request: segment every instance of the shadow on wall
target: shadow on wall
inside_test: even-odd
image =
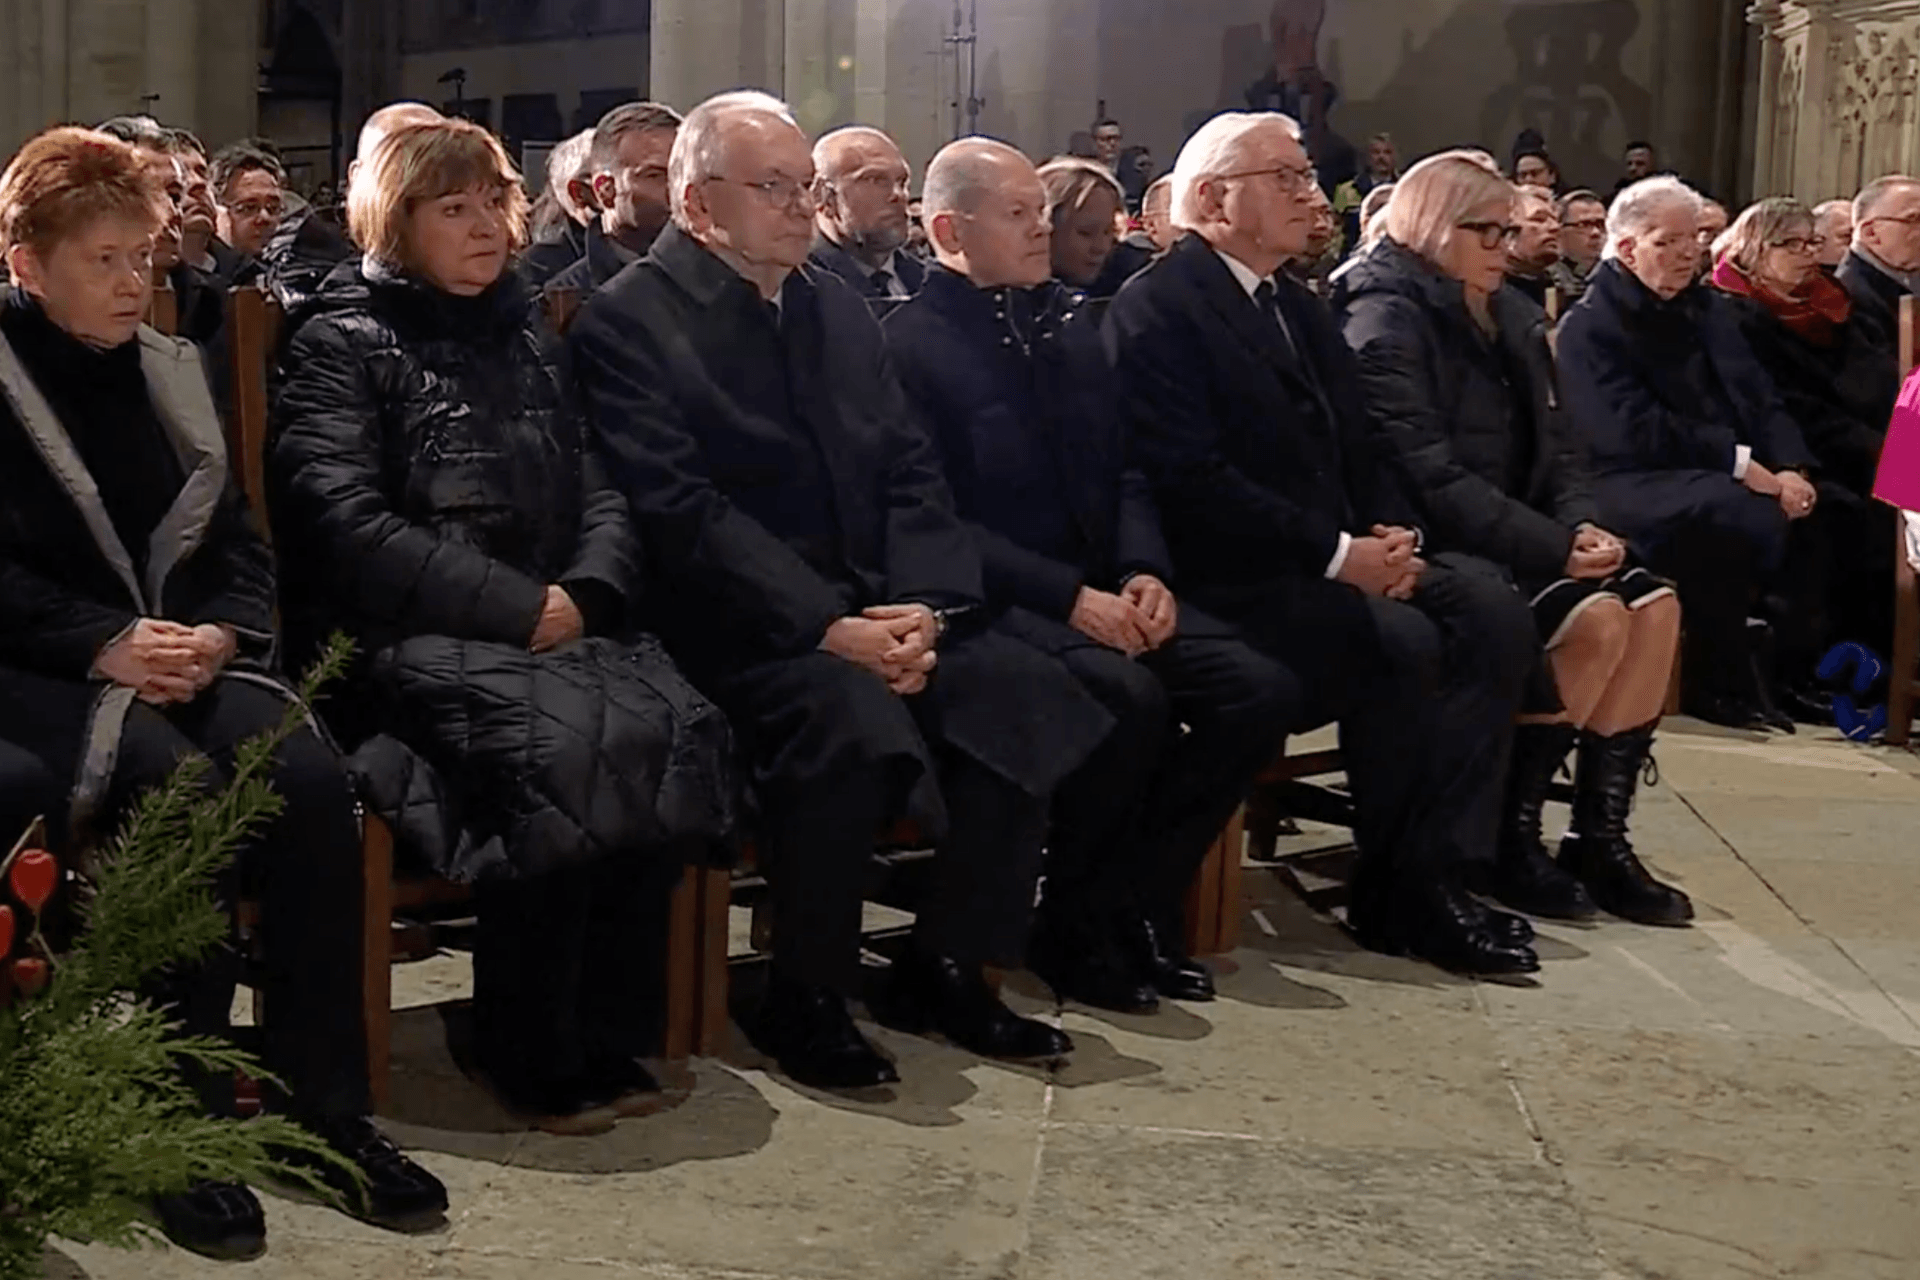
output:
[[[1386,51],[1343,48],[1341,40],[1329,40],[1320,58],[1321,71],[1337,94],[1329,120],[1339,133],[1358,143],[1378,130],[1394,133],[1404,162],[1442,147],[1475,143],[1490,148],[1505,164],[1515,134],[1527,127],[1543,133],[1569,184],[1611,183],[1617,171],[1619,147],[1650,128],[1651,94],[1627,72],[1624,52],[1643,21],[1639,0],[1464,0],[1419,44],[1404,26],[1397,34],[1399,50],[1376,95],[1360,100],[1342,93],[1344,63],[1384,57]],[[1258,23],[1228,25],[1221,33],[1220,81],[1213,104],[1189,113],[1183,123],[1188,134],[1218,110],[1243,108],[1248,88],[1274,72],[1270,31]]]

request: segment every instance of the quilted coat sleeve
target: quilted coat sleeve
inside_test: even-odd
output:
[[[299,527],[303,545],[313,548],[336,596],[353,600],[361,614],[385,620],[398,631],[522,645],[529,642],[544,603],[545,584],[437,530],[412,523],[396,511],[382,466],[390,451],[387,439],[395,352],[381,349],[369,317],[347,314],[315,317],[300,328],[289,348],[276,405],[270,464],[276,474],[275,524]]]
[[[18,562],[0,546],[0,663],[55,677],[84,680],[101,648],[139,620],[134,612],[76,593]]]
[[[198,555],[211,558],[218,570],[209,576],[220,584],[215,594],[198,604],[188,621],[195,624],[214,623],[232,627],[239,636],[242,654],[264,660],[272,653],[276,632],[274,614],[275,587],[270,553],[251,522],[245,497],[229,482]]]

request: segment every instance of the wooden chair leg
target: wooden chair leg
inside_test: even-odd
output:
[[[1222,871],[1224,859],[1222,839],[1216,839],[1190,887],[1186,904],[1186,952],[1193,957],[1216,954],[1219,929],[1219,912]]]
[[[697,909],[700,917],[698,946],[697,1025],[692,1049],[695,1054],[712,1057],[725,1049],[730,977],[728,967],[729,918],[732,890],[732,877],[730,871],[701,869],[692,873],[699,888]]]
[[[1237,810],[1218,839],[1210,856],[1219,862],[1218,893],[1214,954],[1223,954],[1239,947],[1242,915],[1242,877],[1245,848],[1245,807]]]
[[[698,1035],[699,986],[701,962],[701,867],[686,867],[676,883],[671,896],[665,972],[665,994],[663,1015],[662,1056],[669,1060],[682,1060],[691,1055]]]
[[[1890,658],[1888,720],[1884,738],[1889,745],[1905,747],[1909,742],[1913,715],[1916,676],[1920,674],[1920,584],[1907,558],[1904,534],[1905,517],[1897,515],[1895,523],[1894,636]]]
[[[393,907],[393,852],[391,831],[383,821],[370,814],[365,817],[363,832],[363,1001],[369,1091],[376,1111],[384,1110],[389,1100],[390,1052],[392,1015],[391,934]]]

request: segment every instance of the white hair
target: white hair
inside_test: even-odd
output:
[[[744,115],[769,117],[799,129],[789,104],[767,93],[748,89],[719,94],[699,104],[685,116],[668,159],[671,218],[683,230],[689,229],[685,197],[688,186],[714,176],[724,153],[723,126],[733,117]]]
[[[591,128],[576,134],[555,146],[549,154],[546,167],[546,186],[553,191],[554,199],[575,223],[584,223],[589,215],[589,211],[581,207],[568,189],[572,179],[584,177],[594,132]]]
[[[1696,223],[1704,203],[1702,196],[1679,179],[1669,175],[1656,175],[1633,184],[1617,195],[1607,211],[1607,240],[1603,253],[1605,259],[1616,259],[1620,242],[1625,239],[1636,238],[1654,224],[1666,210],[1683,206]]]
[[[1199,188],[1203,182],[1232,172],[1248,137],[1260,130],[1276,126],[1283,128],[1289,137],[1297,141],[1301,135],[1298,123],[1285,115],[1269,112],[1226,112],[1214,117],[1201,126],[1181,148],[1172,173],[1171,222],[1179,230],[1193,230],[1199,219]]]
[[[1852,203],[1852,213],[1856,243],[1865,225],[1885,200],[1902,189],[1920,186],[1920,179],[1905,175],[1893,174],[1878,178],[1869,183],[1857,194]]]

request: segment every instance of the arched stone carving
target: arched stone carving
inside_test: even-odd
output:
[[[1855,191],[1863,183],[1888,172],[1920,170],[1920,102],[1916,101],[1916,77],[1920,75],[1920,0],[1757,0],[1747,15],[1761,30],[1763,66],[1755,168],[1756,188],[1817,200]]]

